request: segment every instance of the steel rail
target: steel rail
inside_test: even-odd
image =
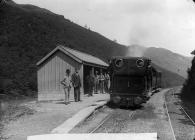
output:
[[[93,133],[99,129],[105,122],[113,116],[113,113],[111,113],[105,117],[96,127],[89,132],[89,133]]]
[[[190,116],[185,110],[183,106],[182,108],[182,104],[180,104],[180,108],[189,119],[195,127],[195,122],[194,121]],[[173,94],[173,97],[176,99],[177,98],[174,92]]]
[[[193,125],[193,140],[195,140],[195,122],[193,120],[185,110],[182,106],[181,104],[180,109],[182,109],[184,113],[189,119],[192,123]]]
[[[173,129],[170,117],[168,109],[166,100],[165,95],[164,93],[164,102],[166,110],[166,111],[168,118],[171,129],[173,136],[174,140],[176,140],[175,134]],[[171,89],[167,91],[167,92],[171,91]]]
[[[182,106],[182,104],[180,107],[188,118],[189,118],[193,125],[195,126],[195,122],[193,120],[190,116],[185,110]]]
[[[193,136],[194,134],[193,138],[194,136],[193,140],[195,140],[195,122],[194,121],[187,112],[186,110],[185,112],[184,106],[183,108],[181,103],[179,109],[181,109],[190,121],[192,122],[193,126]],[[177,98],[174,91],[173,90],[173,94],[172,94],[175,99]]]
[[[116,110],[108,115],[93,129],[91,131],[89,131],[89,133],[95,133],[106,121],[109,120],[114,114],[117,111]],[[136,112],[136,111],[133,111],[131,113],[129,113],[129,117],[130,117],[130,119],[132,119]],[[105,130],[108,130],[105,128]],[[106,132],[107,132],[107,131]]]

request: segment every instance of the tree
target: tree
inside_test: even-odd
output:
[[[84,28],[86,28],[87,30],[88,27],[86,23],[84,26]]]
[[[195,56],[194,56],[192,62],[191,68],[187,70],[189,71],[187,71],[188,73],[188,77],[184,84],[183,85],[182,91],[181,98],[186,99],[194,100],[195,98]],[[191,54],[195,55],[195,50],[191,52]],[[192,1],[195,2],[195,0]]]
[[[190,69],[188,69],[188,77],[184,84],[182,89],[182,93],[181,97],[185,99],[190,99],[194,100],[195,98],[195,56],[194,57],[192,61],[192,65]],[[191,54],[195,55],[195,51],[195,49]]]
[[[117,40],[115,39],[114,38],[113,42],[117,43]]]

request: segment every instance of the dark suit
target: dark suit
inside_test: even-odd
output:
[[[75,72],[72,76],[72,84],[74,88],[74,96],[75,102],[81,101],[80,100],[80,91],[81,83],[80,76],[77,74]]]
[[[88,75],[86,81],[87,79],[88,89],[88,96],[92,96],[93,95],[93,91],[95,84],[95,77],[92,75]]]

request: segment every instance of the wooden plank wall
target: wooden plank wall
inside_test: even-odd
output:
[[[70,69],[71,70],[71,74],[74,72],[75,68],[75,67],[79,69],[79,73],[81,77],[82,80],[83,78],[83,68],[82,64],[79,63],[73,59],[63,53],[59,51],[58,51],[41,65],[39,67],[37,72],[38,80],[38,100],[53,100],[64,99],[64,93],[62,85],[61,86],[60,81],[62,81],[64,77],[66,69]],[[71,91],[71,94],[73,94],[73,88]]]

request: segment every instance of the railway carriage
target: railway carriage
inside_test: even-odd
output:
[[[111,59],[109,69],[111,76],[111,84],[110,101],[115,104],[121,106],[123,105],[128,106],[137,106],[147,101],[154,92],[155,91],[159,88],[160,88],[160,78],[159,78],[161,74],[151,65],[151,60],[147,58],[143,57],[115,57]]]

